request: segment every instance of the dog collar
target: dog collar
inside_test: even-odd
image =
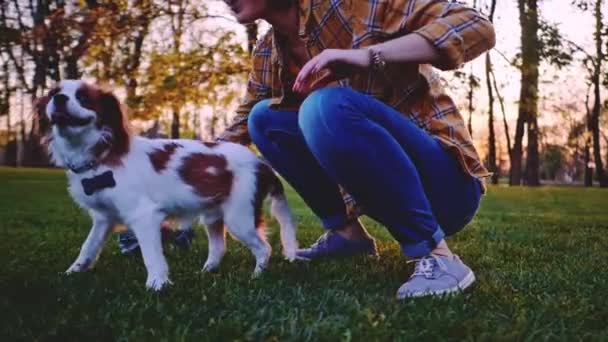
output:
[[[77,166],[71,163],[67,164],[68,168],[73,172],[77,174],[94,169],[99,165],[99,161],[95,159],[94,159],[82,164],[84,165]]]
[[[99,150],[93,150],[94,159],[92,159],[79,166],[68,162],[67,166],[71,171],[77,174],[85,172],[90,170],[95,169],[101,164],[100,160],[104,159],[104,152],[107,152],[107,148],[112,145],[106,140],[103,139],[94,146]]]

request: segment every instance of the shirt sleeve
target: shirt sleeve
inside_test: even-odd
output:
[[[254,71],[251,71],[247,84],[247,91],[244,99],[237,109],[236,114],[231,123],[218,138],[218,140],[234,142],[245,145],[248,145],[252,142],[249,136],[247,123],[249,114],[254,105],[260,101],[271,96],[271,88],[266,86],[258,81]]]
[[[249,114],[255,104],[264,99],[272,97],[272,89],[268,75],[270,74],[269,64],[270,52],[268,45],[268,40],[266,37],[259,41],[254,51],[252,58],[252,66],[247,83],[247,87],[245,97],[237,109],[236,114],[229,126],[218,136],[218,140],[233,142],[245,145],[251,144],[251,138],[250,138],[247,125]]]
[[[384,13],[383,28],[388,34],[413,33],[419,34],[427,40],[436,48],[440,55],[440,59],[432,65],[443,70],[449,70],[459,68],[465,63],[477,57],[492,48],[496,44],[495,32],[491,22],[476,10],[463,4],[441,0],[394,0],[388,2]]]

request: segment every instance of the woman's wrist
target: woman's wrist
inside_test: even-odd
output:
[[[368,48],[378,51],[386,63],[406,63],[431,64],[439,60],[440,56],[438,51],[435,46],[431,44],[428,40],[419,34],[413,33],[400,37],[377,44],[369,46]]]
[[[381,50],[376,46],[371,46],[366,48],[368,52],[369,56],[369,66],[368,66],[371,70],[376,72],[385,73],[387,65],[386,61],[383,56]]]

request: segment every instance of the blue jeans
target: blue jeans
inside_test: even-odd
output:
[[[250,136],[260,151],[273,167],[299,194],[310,208],[321,220],[325,229],[339,229],[349,222],[338,183],[364,208],[365,214],[387,227],[408,257],[419,257],[429,254],[444,237],[460,231],[474,216],[478,208],[482,191],[480,181],[466,173],[456,159],[434,138],[390,106],[349,88],[332,87],[320,89],[310,94],[302,104],[298,113],[270,109],[268,99],[257,103],[250,112],[248,123]]]

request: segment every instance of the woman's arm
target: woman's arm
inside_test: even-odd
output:
[[[433,64],[439,61],[441,57],[438,49],[426,39],[420,35],[413,33],[369,47],[381,54],[382,58],[388,63],[405,63],[428,64]]]
[[[272,32],[270,30],[257,44],[252,56],[251,65],[251,69],[248,79],[245,97],[236,111],[236,115],[228,126],[216,139],[218,141],[228,141],[248,146],[251,142],[247,126],[249,114],[255,104],[264,99],[271,97],[272,93],[271,81],[274,76],[269,68],[271,64],[269,60],[271,55],[270,51],[271,45]]]
[[[420,35],[416,34],[410,34],[375,45],[371,46],[367,49],[326,49],[309,61],[301,70],[294,83],[293,90],[300,93],[306,93],[311,91],[328,82],[347,76],[350,68],[346,67],[343,72],[337,64],[358,68],[369,68],[372,60],[370,49],[371,48],[380,53],[383,59],[388,63],[407,63],[430,64],[434,63],[440,60],[441,56],[436,47]],[[331,66],[336,67],[319,79],[307,83],[307,77]]]
[[[359,29],[379,26],[385,35],[398,37],[369,47],[377,51],[387,63],[406,63],[429,64],[443,70],[455,69],[495,46],[495,33],[492,24],[476,10],[456,3],[443,0],[394,0],[382,4],[382,6],[371,6],[366,2],[354,3],[356,15],[361,18],[372,18],[372,22],[358,25]],[[348,67],[369,68],[371,60],[369,51],[365,49],[351,49],[345,50],[327,49],[313,58],[303,67],[294,84],[294,91],[306,93],[344,76],[340,69],[348,71]],[[323,69],[330,70],[325,76],[315,81],[311,80],[309,76]],[[365,32],[359,32],[355,35],[365,36]],[[356,42],[353,46],[357,46],[362,42]]]

